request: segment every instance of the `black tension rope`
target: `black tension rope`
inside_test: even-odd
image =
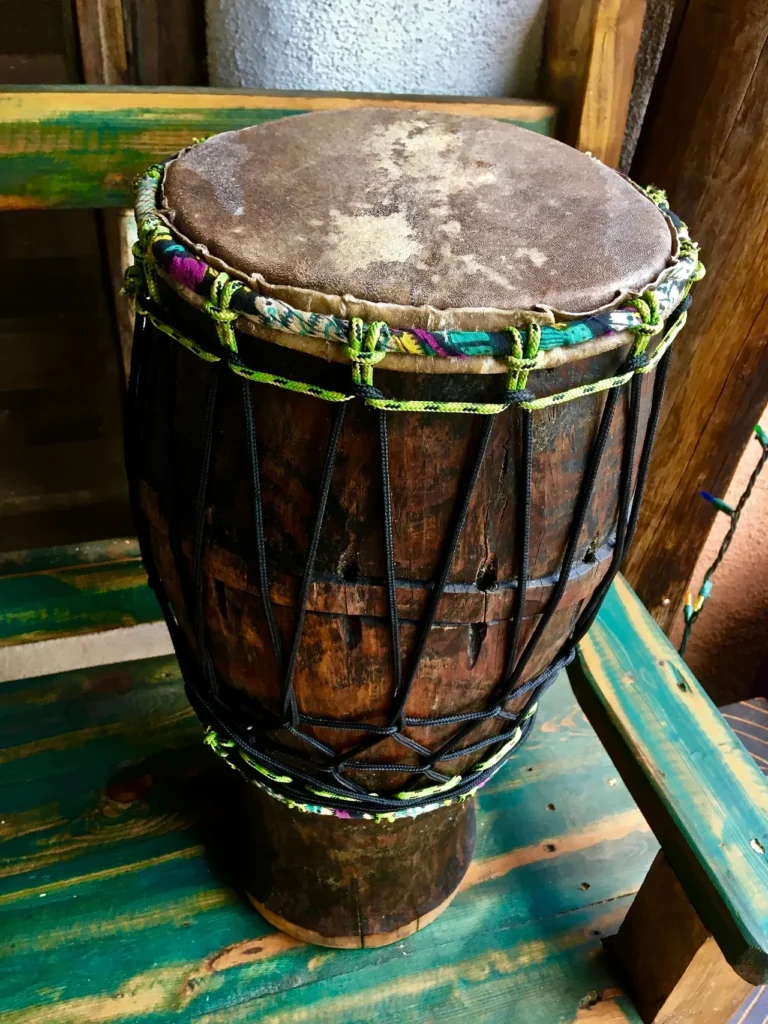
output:
[[[271,788],[291,800],[362,813],[378,814],[418,807],[434,801],[435,784],[449,784],[452,778],[439,765],[493,747],[485,764],[468,772],[445,793],[452,800],[475,789],[496,770],[503,760],[487,763],[514,738],[516,750],[534,726],[536,702],[564,666],[573,659],[576,645],[589,629],[631,543],[635,532],[672,351],[667,349],[656,370],[650,411],[636,472],[635,467],[643,381],[638,375],[608,389],[595,439],[589,453],[560,570],[542,615],[523,649],[519,650],[529,579],[533,458],[533,411],[520,408],[521,445],[517,523],[519,546],[515,601],[504,672],[485,710],[426,718],[407,715],[406,708],[443,595],[489,445],[496,415],[483,415],[477,443],[458,496],[452,520],[408,665],[402,665],[392,518],[387,410],[372,410],[377,417],[387,606],[393,686],[391,710],[387,726],[302,713],[293,687],[317,556],[347,404],[341,401],[334,411],[321,473],[314,523],[305,561],[290,647],[285,653],[270,594],[260,468],[251,383],[243,378],[241,392],[249,470],[256,575],[271,645],[281,679],[280,712],[234,704],[240,698],[220,684],[207,642],[205,622],[205,567],[206,509],[215,443],[220,374],[225,363],[211,364],[200,439],[200,468],[194,512],[193,601],[184,596],[188,622],[193,624],[194,647],[179,625],[168,600],[153,556],[149,529],[137,495],[147,428],[151,360],[173,342],[142,316],[137,316],[130,378],[126,455],[132,504],[144,563],[171,633],[191,704],[203,722],[267,770],[261,774],[245,760],[238,766],[258,782],[267,774]],[[620,395],[626,395],[627,405],[613,554],[605,574],[571,630],[571,634],[547,669],[525,682],[520,682],[564,595],[588,515]],[[397,797],[373,794],[344,774],[348,771],[408,773],[412,781]],[[417,765],[359,760],[359,756],[390,737],[420,757]],[[364,737],[342,754],[305,732],[306,727],[339,729],[362,733]],[[458,730],[435,751],[404,734],[406,729],[458,725]],[[504,722],[502,731],[465,746],[459,745],[479,723],[496,718]],[[180,544],[169,519],[170,554],[184,595],[186,589]],[[173,398],[168,415],[168,458],[173,448],[176,379],[172,377]],[[307,752],[282,745],[274,734],[283,730],[307,746]],[[166,508],[176,508],[174,472],[167,472]],[[645,356],[627,359],[619,374],[639,369]],[[669,328],[690,304],[689,297],[666,321]],[[505,710],[509,700],[527,698],[517,713]],[[362,384],[354,395],[363,400],[377,389]],[[511,405],[532,397],[523,391],[507,395]],[[423,796],[423,778],[434,783]]]

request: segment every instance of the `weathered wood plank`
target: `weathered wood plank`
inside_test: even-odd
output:
[[[155,621],[160,618],[159,606],[147,584],[146,575],[134,541],[124,539],[34,552],[21,552],[0,557],[0,647],[47,639],[57,636],[97,631]]]
[[[698,1024],[724,1024],[744,1001],[751,988],[728,964],[714,939],[704,927],[663,855],[660,851],[616,935],[609,940],[609,954],[617,962],[637,1008],[646,1023],[683,1024],[693,1020]]]
[[[559,137],[582,151],[588,151],[608,165],[617,168],[621,153],[637,55],[646,7],[645,0],[551,0],[548,11],[544,78],[547,96],[560,106]]]
[[[333,951],[304,946],[272,931],[238,895],[231,854],[238,846],[227,796],[234,777],[199,744],[199,726],[183,714],[186,704],[174,659],[156,659],[11,684],[0,689],[2,816],[0,858],[0,1024],[82,1024],[93,1019],[159,1024],[199,1021],[308,1020],[339,1024],[354,1019],[484,1021],[508,1024],[511,1008],[530,1024],[564,1021],[638,1021],[600,952],[600,937],[616,929],[655,852],[656,844],[562,680],[546,696],[538,731],[518,757],[480,793],[478,858],[452,906],[431,928],[385,950]]]
[[[713,934],[731,966],[754,985],[768,980],[768,783],[735,735],[621,576],[612,588],[594,627],[581,644],[572,677],[576,695],[661,843],[666,856],[706,928]]]
[[[675,347],[656,447],[637,535],[624,571],[631,584],[666,632],[677,614],[716,510],[697,496],[700,488],[722,496],[768,399],[768,261],[764,257],[768,224],[768,6],[760,0],[711,4],[706,0],[690,0],[684,7],[668,74],[659,79],[631,174],[642,184],[654,183],[667,189],[672,207],[688,223],[693,238],[699,241],[708,276],[697,286],[687,326]]]
[[[119,89],[92,87],[78,89],[12,90],[0,94],[0,209],[131,206],[133,178],[155,160],[166,158],[198,137],[303,112],[366,105],[432,110],[498,118],[546,134],[552,134],[556,109],[551,104],[535,101],[421,97],[397,97],[359,94],[226,92],[218,90]]]

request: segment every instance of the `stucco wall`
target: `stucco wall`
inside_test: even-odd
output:
[[[693,631],[686,655],[686,661],[715,701],[721,704],[756,695],[768,696],[768,468],[765,467],[740,519],[737,531],[723,563],[714,577],[712,594]],[[691,590],[697,593],[705,572],[716,556],[729,524],[726,515],[718,513],[695,570]],[[737,503],[760,456],[760,446],[752,439],[747,446],[725,498],[733,507]],[[682,631],[681,614],[671,637],[677,645]],[[768,409],[760,422],[764,430],[768,431]]]
[[[546,0],[206,0],[210,84],[223,87],[368,91],[380,92],[534,97],[540,63]]]

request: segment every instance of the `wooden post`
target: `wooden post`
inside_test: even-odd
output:
[[[708,276],[697,286],[687,328],[675,349],[658,438],[637,535],[624,572],[658,623],[668,630],[678,610],[715,511],[697,495],[701,488],[720,495],[725,491],[752,430],[768,400],[768,261],[764,256],[768,217],[768,53],[768,6],[761,0],[724,0],[714,5],[704,0],[691,0],[685,12],[665,79],[659,82],[632,174],[642,184],[653,183],[668,190],[671,206],[688,223],[693,238],[700,242]]]
[[[77,24],[84,81],[88,84],[151,84],[200,85],[205,83],[205,65],[203,15],[193,0],[167,0],[162,4],[155,0],[76,0]],[[131,248],[137,234],[132,209],[103,210],[100,215],[119,347],[121,372],[127,382],[132,344],[134,311],[133,302],[123,291],[124,274],[132,259]]]
[[[588,151],[611,167],[617,167],[620,158],[633,82],[635,63],[645,14],[646,0],[555,0],[550,5],[547,26],[545,73],[548,98],[562,107],[559,137],[582,151]]]
[[[713,937],[703,925],[664,856],[659,851],[616,936],[606,941],[606,947],[626,982],[635,1006],[646,1024],[685,1024],[694,1020],[698,1024],[725,1024],[742,1003],[752,986],[738,975],[727,962]]]
[[[79,37],[83,78],[87,84],[129,84],[132,80],[129,70],[124,25],[122,0],[76,0],[77,29]]]

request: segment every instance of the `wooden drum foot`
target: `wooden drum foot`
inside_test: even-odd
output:
[[[363,819],[344,819],[293,810],[253,785],[243,787],[246,816],[247,847],[243,861],[244,883],[249,898],[265,919],[282,931],[301,940],[325,946],[351,948],[381,946],[400,940],[432,922],[451,902],[470,863],[475,843],[475,810],[471,799],[416,817],[378,823]]]

